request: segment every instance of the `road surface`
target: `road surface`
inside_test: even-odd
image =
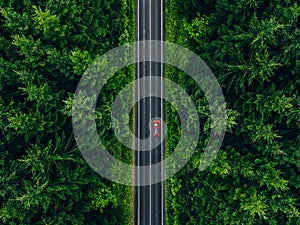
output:
[[[135,187],[134,196],[134,225],[161,225],[165,224],[165,204],[164,199],[165,185],[163,181],[159,183],[146,186]],[[163,16],[164,1],[160,0],[136,0],[136,41],[149,40],[163,40]],[[136,104],[135,109],[135,128],[136,136],[142,139],[151,137],[150,143],[155,138],[155,142],[160,137],[153,137],[151,125],[154,118],[161,118],[161,121],[164,120],[164,105],[161,98],[152,97],[143,99]],[[135,165],[145,166],[155,164],[163,159],[165,152],[165,142],[163,141],[160,145],[150,151],[136,151],[135,156]],[[140,78],[152,76],[164,77],[163,64],[155,62],[142,62],[136,65],[136,78]],[[160,96],[164,96],[164,86],[163,82],[155,80],[146,84],[138,82],[135,93],[136,97],[147,91],[151,92],[146,94],[150,94],[154,92],[160,93]],[[150,170],[142,174],[138,172],[135,179],[139,180],[144,179],[150,179],[154,176],[162,176],[164,169],[162,166],[161,171],[153,171],[157,174],[151,174]],[[149,52],[146,52],[141,45],[137,50],[136,55],[143,58],[147,54],[156,54],[152,51],[160,51],[160,56],[163,57],[163,53],[162,49],[153,49]],[[143,146],[139,142],[134,144],[140,149],[149,149],[151,146]],[[164,132],[163,126],[161,126],[161,132]]]

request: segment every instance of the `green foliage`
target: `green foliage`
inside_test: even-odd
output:
[[[95,207],[100,209],[101,212],[104,212],[101,210],[109,204],[109,203],[116,204],[117,200],[116,197],[111,191],[108,187],[104,187],[104,186],[102,183],[103,187],[99,187],[97,188],[97,192],[91,197],[93,197],[92,204],[96,206]]]
[[[72,96],[83,73],[93,60],[100,55],[118,45],[131,40],[134,36],[133,32],[134,27],[132,10],[133,2],[124,0],[116,1],[112,0],[100,1],[86,0],[82,1],[58,0],[37,1],[27,0],[20,0],[1,1],[0,15],[0,117],[0,224],[104,224],[111,221],[123,221],[126,225],[131,219],[131,193],[127,187],[115,186],[101,178],[85,162],[76,146],[72,131],[70,110],[72,106]],[[133,73],[132,68],[118,75],[119,81],[125,83],[132,79]],[[115,153],[118,157],[123,158],[122,145],[115,147]],[[107,90],[111,89],[116,93],[120,87],[119,83],[108,85]],[[105,118],[109,117],[108,112],[100,109],[98,115]],[[109,146],[112,137],[108,135],[103,137]],[[124,154],[125,161],[130,162],[131,153]],[[106,91],[106,98],[112,98],[113,94]],[[122,198],[122,204],[115,204],[118,198]]]
[[[44,12],[39,8],[35,6],[33,6],[34,12],[33,19],[36,24],[36,26],[35,26],[38,31],[42,31],[44,38],[49,39],[53,40],[51,41],[56,41],[57,39],[65,36],[65,32],[67,27],[67,25],[63,25],[60,23],[60,19],[58,15],[51,15],[51,14],[50,10],[46,8],[45,12]]]
[[[300,39],[298,25],[300,13],[300,5],[295,1],[249,1],[245,0],[239,1],[220,0],[210,1],[203,0],[199,1],[190,0],[184,1],[168,0],[167,5],[167,12],[172,12],[165,27],[170,28],[174,20],[176,23],[172,31],[167,31],[167,40],[186,46],[201,56],[212,69],[220,83],[225,96],[227,107],[227,131],[223,145],[214,162],[204,172],[198,172],[197,167],[208,139],[210,123],[208,106],[203,95],[195,90],[192,83],[182,72],[167,67],[167,77],[177,82],[188,91],[192,90],[192,98],[197,106],[202,129],[198,146],[193,157],[188,165],[167,183],[167,208],[168,224],[298,224],[300,220],[299,205],[300,188],[299,179],[300,152],[299,99],[300,82],[299,71],[299,43]],[[167,107],[167,112],[174,114],[167,116],[168,132],[177,137],[176,128],[179,124],[173,111]],[[168,151],[173,149],[179,139],[168,138]]]
[[[198,12],[198,17],[197,17],[193,20],[190,22],[184,21],[184,26],[185,30],[188,34],[190,39],[194,39],[196,41],[200,41],[203,35],[207,34],[206,33],[208,22],[206,18],[204,17],[200,17],[200,15]]]

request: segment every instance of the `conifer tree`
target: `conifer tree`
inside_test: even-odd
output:
[[[297,1],[283,0],[260,1],[232,0],[198,1],[189,0],[185,1],[169,1],[169,5],[176,20],[178,37],[174,35],[170,41],[175,41],[188,47],[202,57],[211,68],[219,81],[224,93],[229,113],[228,120],[233,126],[227,131],[223,145],[216,159],[210,167],[204,172],[197,172],[197,164],[199,157],[195,156],[190,164],[169,183],[168,190],[168,218],[169,224],[298,224],[300,220],[299,207],[300,190],[299,181],[300,150],[299,95],[300,86],[299,55],[299,24],[300,6]],[[196,96],[199,111],[199,115],[203,115],[205,107],[203,96]],[[205,143],[206,134],[205,128],[199,143],[198,154],[202,152],[203,147],[201,143]],[[187,82],[184,78],[180,85],[185,86]]]
[[[77,147],[73,137],[70,113],[71,97],[83,73],[93,60],[110,49],[129,40],[132,36],[131,2],[123,0],[118,1],[110,0],[101,1],[87,0],[72,1],[60,0],[35,1],[31,0],[11,0],[1,1],[0,14],[0,119],[0,224],[103,224],[107,221],[119,220],[125,222],[131,219],[124,216],[130,214],[129,202],[128,190],[120,186],[115,186],[102,178],[91,169],[83,159]],[[131,77],[124,73],[119,75],[120,82],[125,81]],[[124,205],[114,203],[121,195]],[[120,146],[115,154],[121,154]],[[109,143],[110,137],[104,137]],[[120,212],[114,214],[109,211]],[[119,85],[114,85],[116,90]]]

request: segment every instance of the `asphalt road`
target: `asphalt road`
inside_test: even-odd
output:
[[[165,224],[165,204],[164,199],[165,185],[163,181],[159,183],[146,186],[135,187],[134,210],[134,225],[161,225]],[[163,40],[163,0],[136,0],[136,41],[149,40]],[[161,98],[154,97],[150,97],[141,100],[135,107],[135,128],[136,136],[142,139],[150,137],[150,141],[161,141],[161,137],[154,137],[151,129],[153,118],[160,118],[164,121],[164,105]],[[146,166],[159,162],[163,159],[165,152],[165,141],[150,151],[136,151],[135,156],[135,165]],[[164,77],[163,66],[161,63],[153,62],[142,62],[136,65],[136,78],[140,78],[152,76]],[[151,92],[143,94],[151,94],[153,92],[159,93],[162,97],[164,93],[164,84],[158,79],[148,83],[139,83],[136,87],[135,95],[141,95],[145,92]],[[143,179],[147,179],[151,180],[151,177],[163,176],[163,166],[160,171],[147,171],[142,174],[138,172],[135,178],[139,180]],[[155,51],[160,51],[160,56],[163,57],[162,49],[153,49],[149,52],[146,52],[141,45],[137,51],[137,57],[143,57],[147,54],[155,54]],[[144,146],[140,143],[135,143],[139,149],[149,149],[151,146]],[[164,132],[163,126],[161,126],[161,132]]]

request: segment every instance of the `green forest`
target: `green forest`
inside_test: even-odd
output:
[[[0,18],[1,33],[0,46],[1,51],[0,64],[0,106],[1,110],[0,161],[0,224],[40,224],[47,225],[70,224],[74,225],[85,224],[131,224],[131,207],[132,202],[131,187],[127,187],[110,182],[92,170],[84,160],[79,151],[74,140],[71,118],[72,99],[77,85],[83,73],[94,59],[111,49],[124,43],[134,41],[134,5],[133,1],[122,0],[118,1],[110,0],[101,1],[87,0],[49,0],[45,1],[25,0],[9,0],[1,3]],[[115,75],[114,84],[106,87],[103,96],[108,98],[98,111],[106,115],[97,115],[97,121],[102,138],[107,145],[112,144],[115,156],[129,160],[129,156],[124,155],[120,145],[116,145],[110,135],[111,131],[108,127],[106,132],[101,132],[109,119],[110,114],[107,110],[111,102],[110,97],[119,90],[118,84],[123,85],[133,79],[133,72],[128,69],[128,73],[121,72]]]
[[[199,163],[209,136],[211,125],[209,106],[203,92],[188,75],[172,66],[166,65],[165,76],[183,87],[192,98],[197,108],[201,129],[198,145],[192,159],[180,172],[166,181],[166,225],[198,225],[281,224],[300,225],[300,28],[300,2],[288,0],[165,0],[165,40],[186,47],[198,55],[209,65],[220,84],[226,101],[227,126],[225,138],[217,157],[205,171],[199,171]],[[80,78],[92,62],[110,49],[135,40],[135,0],[1,0],[0,5],[0,204],[0,224],[38,224],[49,225],[82,224],[132,225],[133,205],[132,187],[116,184],[102,177],[90,168],[83,158],[75,142],[72,127],[72,100]],[[110,150],[112,155],[124,162],[132,163],[132,153],[116,140],[110,119],[112,102],[120,90],[134,79],[134,66],[121,70],[110,79],[98,99],[99,105],[96,111],[96,121],[101,139]],[[173,105],[166,103],[167,136],[167,156],[174,150],[180,136],[180,120]]]
[[[225,96],[227,111],[227,130],[224,141],[215,161],[205,171],[199,172],[198,163],[209,133],[209,111],[202,93],[193,88],[193,84],[184,73],[178,72],[173,68],[167,68],[166,75],[193,93],[194,101],[197,105],[200,119],[202,123],[202,133],[197,150],[198,152],[182,171],[167,181],[167,210],[168,224],[231,224],[273,224],[300,224],[300,180],[299,176],[300,162],[300,60],[300,7],[298,1],[283,0],[257,1],[241,0],[169,0],[166,4],[166,39],[190,49],[200,56],[210,67],[220,83]],[[167,143],[169,152],[176,144],[176,137]],[[169,113],[169,121],[178,121],[175,114]]]

